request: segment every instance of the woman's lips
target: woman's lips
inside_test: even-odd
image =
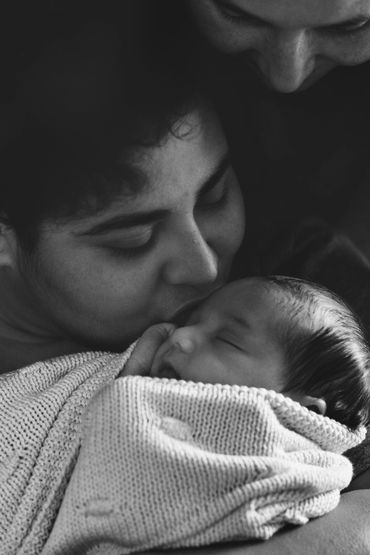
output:
[[[171,319],[176,325],[181,326],[186,322],[189,316],[199,304],[201,304],[209,295],[187,302],[180,306],[180,308],[175,311],[171,318]]]

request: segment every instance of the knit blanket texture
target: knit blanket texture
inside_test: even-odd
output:
[[[120,555],[144,550],[197,546],[228,541],[268,538],[286,524],[301,525],[334,509],[339,501],[339,492],[349,484],[352,476],[352,464],[341,453],[361,442],[365,436],[365,428],[353,432],[330,418],[318,415],[279,393],[241,386],[216,385],[134,376],[118,379],[99,393],[90,404],[83,422],[81,449],[56,522],[45,549],[45,555],[88,554]]]
[[[131,353],[132,347],[121,355],[91,352],[65,356],[34,364],[14,372],[0,376],[0,555],[40,555],[48,537],[77,457],[80,443],[80,425],[88,403],[99,390],[117,377]]]

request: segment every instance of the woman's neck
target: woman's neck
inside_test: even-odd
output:
[[[22,282],[18,279],[8,269],[0,269],[0,374],[49,358],[86,350],[83,346],[62,335],[47,318],[40,308],[35,303]]]
[[[42,361],[59,356],[80,352],[86,350],[73,343],[63,342],[31,343],[27,343],[13,339],[3,341],[3,338],[0,334],[0,374],[10,372],[37,362]]]

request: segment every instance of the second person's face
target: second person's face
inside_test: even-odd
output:
[[[370,0],[190,0],[191,8],[201,29],[213,45],[221,51],[232,54],[238,54],[245,63],[255,69],[268,86],[282,93],[289,93],[302,90],[314,84],[334,67],[360,64],[370,59]]]
[[[240,245],[244,232],[244,218],[243,203],[238,184],[228,159],[228,149],[220,127],[215,116],[205,110],[200,110],[189,115],[177,129],[179,136],[170,134],[160,146],[137,149],[130,160],[137,184],[131,195],[124,192],[105,209],[95,214],[62,222],[49,222],[44,225],[32,265],[21,265],[21,274],[45,316],[45,327],[75,338],[83,344],[104,348],[121,349],[153,323],[171,320],[187,303],[202,298],[226,281],[233,257]]]

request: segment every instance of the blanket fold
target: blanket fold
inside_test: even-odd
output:
[[[94,398],[83,421],[81,449],[56,522],[43,554],[54,555],[67,553],[120,555],[144,550],[195,546],[241,539],[267,539],[285,524],[302,524],[333,509],[339,501],[339,492],[349,484],[352,476],[352,465],[341,453],[361,442],[365,436],[365,428],[353,432],[331,419],[314,413],[283,395],[267,390],[238,386],[216,385],[143,377],[120,378]]]

